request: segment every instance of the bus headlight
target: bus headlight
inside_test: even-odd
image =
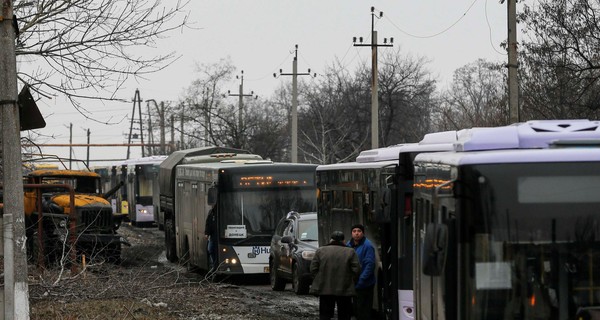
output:
[[[147,209],[141,209],[138,211],[142,214],[146,214],[147,213]]]
[[[225,263],[228,264],[237,264],[237,259],[233,258],[234,259],[225,259]]]
[[[303,251],[302,254],[302,258],[306,260],[312,260],[315,254],[315,251]]]

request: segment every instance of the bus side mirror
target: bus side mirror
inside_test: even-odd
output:
[[[207,204],[212,207],[213,206],[216,204],[217,200],[217,191],[216,187],[213,186],[208,189],[208,191],[207,196],[208,194]]]
[[[423,254],[422,258],[423,274],[430,276],[438,276],[442,274],[445,264],[448,240],[448,230],[447,226],[443,224],[429,223],[426,228],[426,232],[423,247]]]

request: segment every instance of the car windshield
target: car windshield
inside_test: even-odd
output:
[[[317,220],[315,219],[312,219],[308,220],[303,220],[299,221],[298,226],[299,229],[298,232],[300,240],[305,241],[318,241],[318,231]]]

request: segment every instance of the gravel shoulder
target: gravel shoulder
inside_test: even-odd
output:
[[[229,319],[313,319],[318,317],[318,299],[313,296],[297,296],[289,288],[282,292],[273,292],[268,285],[268,277],[251,277],[220,279],[217,283],[198,273],[190,273],[182,266],[168,262],[164,256],[163,233],[155,228],[139,228],[123,225],[119,231],[133,246],[123,248],[121,265],[90,261],[85,270],[72,275],[69,270],[62,270],[58,267],[49,270],[41,271],[30,264],[29,271],[29,290],[31,313],[31,319]]]

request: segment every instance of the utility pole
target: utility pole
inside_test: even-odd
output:
[[[171,121],[171,138],[170,149],[170,153],[176,151],[175,144],[175,131],[174,124],[175,122],[174,115],[171,115],[170,119]]]
[[[184,110],[185,104],[182,104],[182,110],[180,116],[180,146],[179,150],[183,150],[185,148],[184,145]]]
[[[69,149],[70,153],[69,160],[69,170],[73,169],[72,168],[73,150],[73,149],[71,146]],[[72,140],[73,136],[72,129],[73,129],[73,125],[71,122],[69,128],[70,134],[70,138],[69,142],[72,146],[73,142]]]
[[[88,127],[87,132],[87,142],[88,146],[87,147],[87,152],[86,165],[89,169],[90,153],[90,130]]]
[[[232,94],[228,89],[228,95],[231,96],[237,96],[239,97],[238,108],[239,115],[238,116],[238,124],[240,135],[241,136],[243,121],[243,98],[246,97],[251,97],[255,94],[252,90],[250,94],[244,94],[243,87],[244,73],[243,69],[241,72],[241,76],[236,76],[237,79],[240,79],[239,92],[238,94]]]
[[[517,43],[517,35],[516,4],[517,0],[507,0],[507,11],[508,19],[507,17],[508,31],[508,44],[507,48],[508,52],[508,62],[507,66],[508,70],[508,82],[509,104],[510,123],[515,123],[520,122],[519,98],[518,97],[519,92],[518,75]],[[503,4],[504,0],[501,1]]]
[[[142,157],[146,156],[145,155],[144,147],[143,132],[143,125],[141,110],[141,103],[142,101],[140,96],[139,89],[136,89],[135,94],[133,100],[133,105],[132,116],[130,124],[130,129],[128,139],[128,144],[131,144],[132,134],[134,122],[135,120],[136,106],[138,107],[139,121],[139,125],[141,144],[142,145],[141,150]],[[129,159],[130,157],[130,147],[128,146],[127,150],[127,154],[126,158]]]
[[[165,102],[161,101],[159,113],[160,131],[160,149],[161,155],[166,155],[166,145],[165,147],[166,141],[166,127],[165,110],[164,103]]]
[[[356,37],[353,37],[354,46],[367,46],[372,48],[372,67],[371,100],[371,140],[373,149],[378,148],[378,77],[377,54],[377,47],[389,47],[393,46],[393,38],[390,38],[390,44],[387,44],[387,38],[384,38],[384,44],[377,44],[377,31],[374,30],[374,19],[376,18],[380,19],[383,15],[383,12],[379,11],[379,17],[375,13],[375,8],[371,7],[372,28],[371,29],[371,44],[363,44],[363,37],[358,38],[360,43],[356,44]]]
[[[0,8],[0,101],[1,115],[0,122],[2,150],[2,164],[3,172],[2,181],[4,186],[3,191],[4,204],[2,217],[2,246],[4,265],[4,289],[0,297],[2,311],[0,317],[7,320],[20,319],[29,319],[29,304],[26,251],[25,244],[25,228],[23,200],[23,187],[21,167],[20,129],[19,109],[17,103],[17,82],[15,44],[16,30],[16,19],[13,15],[13,6],[11,0],[4,0]]]
[[[150,145],[154,145],[154,140],[152,130],[152,125],[150,116],[149,115],[148,122],[148,133],[149,141]],[[155,153],[154,147],[150,146],[148,146],[148,154],[149,156],[153,156]]]
[[[156,108],[159,117],[160,139],[160,148],[159,152],[161,156],[166,154],[165,149],[165,114],[164,101],[161,101],[160,106],[160,108],[155,99],[148,99],[147,102],[153,102]],[[148,103],[148,108],[150,111],[150,107]]]
[[[209,93],[212,93],[211,92],[206,86],[203,90],[203,97],[204,101],[203,102],[204,124],[204,142],[203,146],[208,146],[209,144],[209,129],[210,123],[209,102]]]
[[[149,104],[149,100],[146,100],[147,104],[148,114],[148,136],[149,142],[152,146],[154,143],[153,133],[152,130],[151,113],[151,109]],[[148,149],[149,156],[153,156],[155,153],[154,147],[149,146]],[[155,100],[154,103],[156,104]]]
[[[292,76],[292,99],[291,122],[291,163],[298,163],[298,138],[297,109],[298,104],[297,81],[297,75],[310,75],[311,70],[309,68],[307,73],[297,73],[297,60],[298,46],[296,43],[295,48],[295,55],[293,61],[293,69],[292,73],[283,73],[281,68],[279,76]],[[274,72],[273,76],[277,79],[277,76]]]

